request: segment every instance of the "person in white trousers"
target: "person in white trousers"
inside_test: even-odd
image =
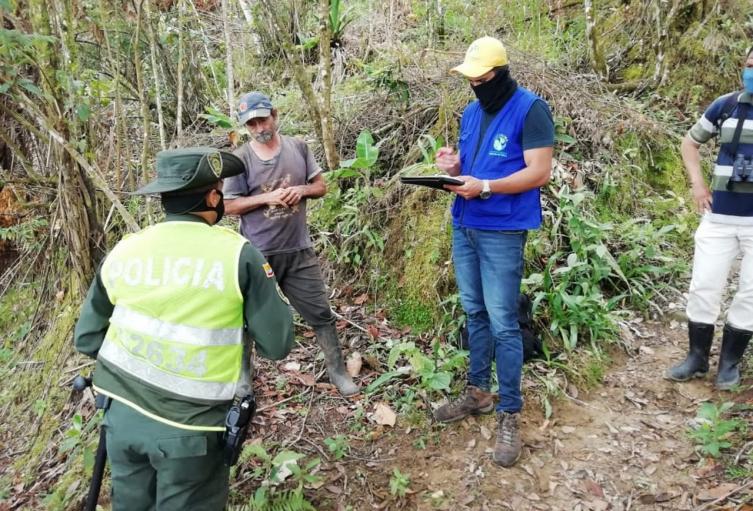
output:
[[[714,334],[714,325],[719,317],[722,296],[733,261],[742,253],[738,290],[727,313],[722,339],[716,385],[719,390],[728,390],[740,384],[739,364],[753,333],[753,47],[744,58],[742,73],[743,89],[717,98],[684,138],[681,147],[682,158],[692,186],[692,194],[696,207],[703,217],[695,234],[695,250],[692,274],[686,311],[688,319],[689,351],[684,361],[668,369],[665,374],[666,379],[682,381],[705,376],[709,369],[709,356]],[[702,176],[699,146],[717,135],[720,147],[713,175],[710,190]]]

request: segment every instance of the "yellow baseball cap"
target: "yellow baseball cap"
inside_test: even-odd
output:
[[[465,53],[465,57],[463,63],[451,69],[451,72],[456,72],[468,78],[476,78],[485,74],[493,68],[503,66],[508,64],[507,53],[505,48],[501,41],[492,37],[486,36],[473,41]]]

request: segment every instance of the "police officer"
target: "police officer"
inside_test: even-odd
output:
[[[291,349],[294,337],[291,313],[279,295],[272,270],[260,253],[236,232],[215,226],[224,215],[221,179],[244,172],[243,163],[233,155],[210,148],[184,148],[157,153],[157,179],[136,192],[140,194],[160,193],[166,221],[124,237],[106,257],[88,291],[75,332],[75,349],[97,360],[92,382],[96,391],[112,399],[103,421],[112,476],[112,510],[222,510],[227,502],[229,469],[223,462],[224,418],[234,397],[248,381],[247,363],[250,347],[243,341],[246,334],[255,340],[257,352],[267,359],[282,359]]]

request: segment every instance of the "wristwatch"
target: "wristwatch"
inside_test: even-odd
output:
[[[490,185],[489,180],[485,179],[482,182],[483,185],[481,193],[479,194],[479,198],[485,200],[491,197],[492,193],[490,187]]]

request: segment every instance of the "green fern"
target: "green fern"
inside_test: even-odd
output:
[[[257,490],[249,503],[251,511],[317,511],[315,507],[307,500],[303,493],[302,489],[299,485],[296,489],[283,491],[272,496],[267,496],[267,487],[262,487]]]

